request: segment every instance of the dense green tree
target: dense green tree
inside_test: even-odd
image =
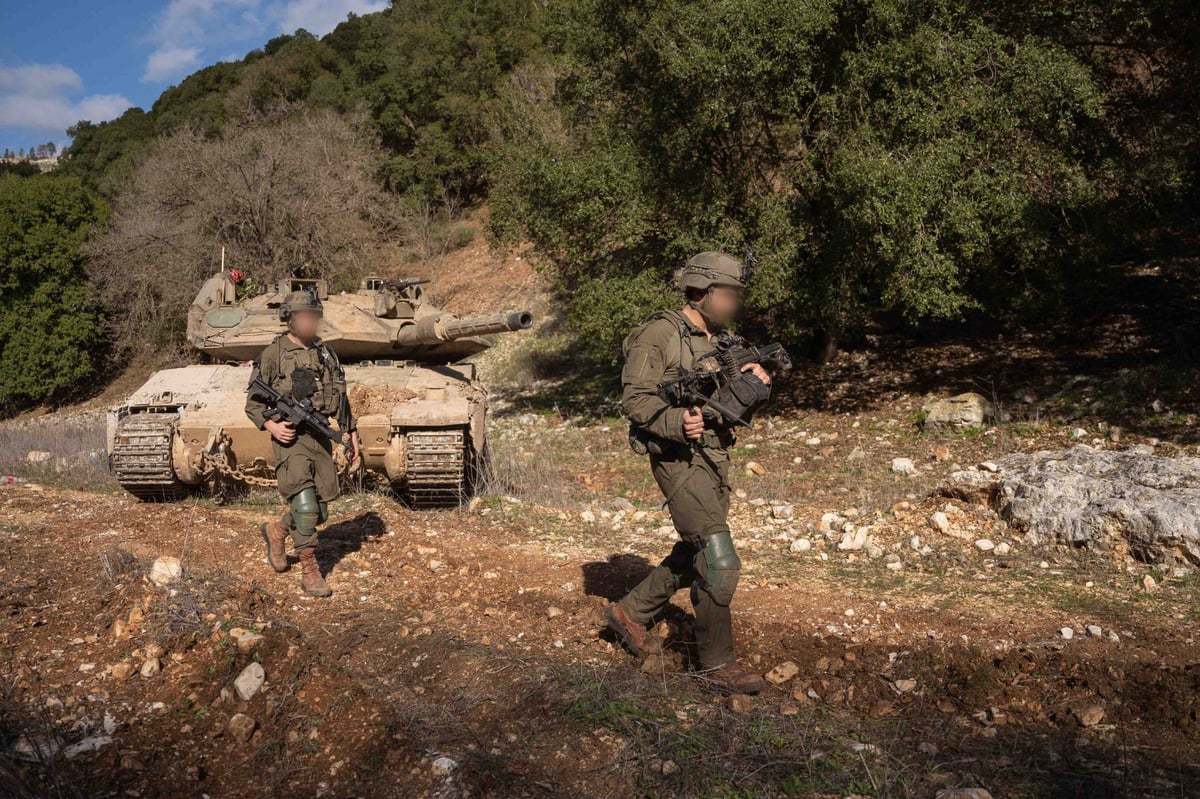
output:
[[[739,251],[751,246],[761,261],[750,298],[782,335],[798,336],[814,330],[851,335],[873,309],[891,310],[910,320],[957,318],[974,309],[1001,312],[1043,303],[1062,279],[1064,266],[1088,251],[1087,212],[1104,197],[1096,178],[1104,172],[1101,92],[1088,68],[1067,49],[1035,34],[1017,37],[998,30],[961,2],[865,0],[733,0],[644,4],[626,0],[582,0],[566,10],[554,31],[558,60],[513,82],[493,200],[499,231],[530,238],[551,263],[577,320],[610,355],[627,323],[664,301],[671,272],[689,252],[715,247]],[[541,97],[553,97],[554,113],[540,108]]]
[[[89,194],[77,178],[50,176],[30,177],[0,176],[0,311],[0,410],[8,412],[33,403],[57,399],[77,390],[95,375],[98,357],[104,347],[101,315],[85,274],[81,248],[93,227],[104,223],[108,214],[104,205]]]

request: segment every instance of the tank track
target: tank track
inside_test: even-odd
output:
[[[456,506],[462,502],[466,485],[466,444],[464,431],[460,429],[438,429],[408,432],[407,463],[407,474],[404,493],[409,504],[415,508],[424,508]]]
[[[180,418],[178,413],[141,413],[127,416],[119,422],[111,459],[111,466],[118,483],[127,491],[142,500],[178,499],[186,489],[176,478],[172,461],[172,443],[176,424]]]

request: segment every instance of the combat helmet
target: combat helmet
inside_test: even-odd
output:
[[[684,291],[695,289],[706,291],[715,286],[723,286],[735,288],[744,288],[747,277],[745,265],[735,257],[725,253],[709,251],[694,255],[679,272],[677,276],[678,287]]]
[[[279,307],[279,316],[282,321],[288,321],[295,312],[302,311],[313,311],[323,315],[323,306],[315,292],[303,290],[296,290],[287,294]]]

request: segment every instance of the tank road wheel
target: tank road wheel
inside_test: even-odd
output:
[[[186,494],[186,487],[177,479],[172,462],[172,443],[179,415],[174,413],[143,413],[128,416],[121,420],[117,428],[111,459],[111,466],[118,483],[126,490],[143,501],[166,501],[178,499]]]
[[[402,493],[406,502],[414,508],[452,507],[462,503],[466,487],[466,444],[464,431],[460,429],[435,429],[431,430],[410,430],[407,434],[408,442],[405,486]]]

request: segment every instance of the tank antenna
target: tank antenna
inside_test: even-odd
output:
[[[221,273],[225,272],[225,248],[223,245],[221,248]]]

